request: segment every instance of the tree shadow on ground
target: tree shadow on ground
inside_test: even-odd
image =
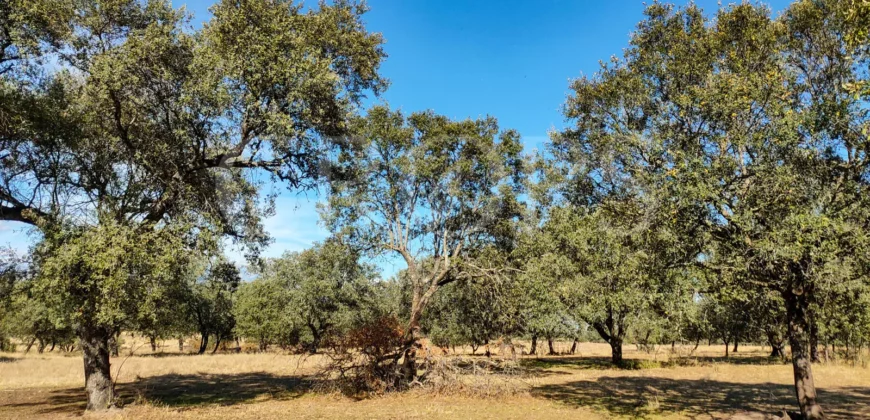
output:
[[[556,368],[569,368],[573,370],[583,370],[592,369],[596,370],[607,369],[619,369],[619,367],[612,364],[610,358],[600,357],[560,356],[553,356],[544,358],[524,358],[520,360],[520,366],[533,372],[538,372],[544,374],[556,373],[549,370]]]
[[[661,367],[684,366],[705,366],[720,363],[736,365],[777,365],[787,363],[781,359],[758,355],[734,357],[696,356],[675,357],[671,358],[665,357],[661,360],[647,359],[624,359],[620,365],[614,365],[609,357],[584,357],[580,355],[575,356],[554,356],[520,359],[520,365],[531,373],[545,376],[549,374],[560,373],[549,369],[568,368],[574,370],[638,370]]]
[[[579,406],[593,407],[612,414],[642,418],[658,413],[681,413],[691,418],[727,418],[738,412],[757,412],[769,414],[780,414],[786,410],[791,411],[796,409],[793,386],[769,383],[751,384],[736,383],[708,380],[686,380],[652,377],[625,376],[621,377],[603,377],[591,380],[541,386],[532,390],[535,396]],[[864,418],[870,417],[870,388],[852,387],[819,391],[819,397],[829,420]]]
[[[17,358],[7,357],[5,356],[0,356],[0,363],[10,363],[20,360]]]
[[[212,355],[213,352],[209,351],[201,354],[194,352],[189,353],[185,352],[161,352],[149,353],[135,354],[135,357],[152,358],[171,358],[178,357],[201,356],[205,356]],[[225,354],[220,352],[216,354]]]
[[[171,374],[142,378],[130,383],[117,384],[116,391],[118,404],[122,406],[141,402],[170,407],[182,407],[202,405],[234,405],[269,400],[282,400],[296,398],[311,389],[312,382],[299,376],[283,376],[262,372],[234,374],[207,374],[187,375]],[[79,413],[85,411],[86,395],[84,388],[70,388],[52,391],[48,399],[30,403],[8,404],[9,407],[31,405],[35,408],[42,405],[41,413]]]
[[[787,362],[781,358],[762,355],[741,356],[733,355],[729,357],[719,356],[690,356],[685,359],[693,359],[702,364],[725,363],[735,365],[773,365],[786,364]]]

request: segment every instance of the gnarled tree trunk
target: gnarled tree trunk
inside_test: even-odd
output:
[[[415,296],[412,306],[408,325],[405,334],[404,347],[405,349],[402,356],[402,364],[400,369],[401,373],[400,377],[404,384],[409,384],[415,380],[417,374],[416,355],[419,346],[418,339],[418,335],[420,328],[420,321],[422,317],[422,313],[425,302],[422,297]]]
[[[782,336],[774,331],[767,330],[767,335],[768,343],[771,347],[771,351],[770,358],[784,358],[783,344],[783,340]]]
[[[803,419],[816,420],[824,419],[824,415],[818,400],[813,377],[810,350],[809,323],[807,311],[809,306],[809,300],[807,295],[811,291],[804,290],[801,295],[788,290],[784,295],[788,318],[788,338],[792,353],[792,361],[796,395]]]
[[[80,333],[80,340],[83,356],[85,376],[85,385],[88,398],[87,410],[105,410],[113,406],[114,393],[110,370],[109,345],[109,340],[112,334],[104,328],[84,327]]]

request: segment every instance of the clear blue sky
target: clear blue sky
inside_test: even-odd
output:
[[[540,147],[549,130],[564,125],[559,109],[566,96],[569,79],[596,72],[599,61],[622,53],[635,26],[641,18],[644,6],[642,0],[596,1],[542,0],[537,2],[507,0],[461,1],[369,0],[370,11],[365,17],[369,31],[381,32],[386,40],[385,49],[389,56],[382,67],[382,74],[391,80],[391,87],[380,99],[407,112],[427,109],[456,118],[490,115],[497,117],[502,127],[516,129],[522,134],[528,149]],[[301,250],[326,237],[326,231],[320,227],[314,207],[317,197],[310,194],[306,199],[287,191],[279,196],[277,214],[265,223],[276,241],[267,251],[266,256],[278,256],[285,250]],[[25,248],[29,242],[18,225],[0,224],[0,244]],[[196,27],[209,17],[208,10],[213,0],[172,0],[176,6],[185,6],[194,14]],[[389,260],[380,263],[386,276],[402,268],[402,264]],[[717,1],[701,0],[696,2],[710,15],[718,9]],[[765,1],[776,13],[788,5],[787,0]]]

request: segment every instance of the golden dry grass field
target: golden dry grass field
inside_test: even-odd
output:
[[[632,346],[625,346],[625,357],[634,361],[634,369],[618,369],[608,366],[609,346],[584,342],[574,356],[523,356],[519,375],[506,376],[485,375],[438,388],[422,388],[403,393],[356,399],[312,389],[312,376],[322,359],[274,353],[247,354],[186,355],[171,351],[173,342],[166,342],[167,346],[153,355],[147,346],[138,346],[135,355],[116,358],[111,362],[122,407],[105,414],[87,414],[85,418],[134,419],[328,419],[578,419],[643,418],[656,419],[725,419],[750,413],[772,414],[794,409],[791,366],[767,359],[764,348],[743,346],[737,354],[725,360],[722,346],[700,347],[689,363],[669,364],[669,347],[655,354],[640,353]],[[83,416],[84,402],[82,362],[78,354],[62,355],[57,352],[38,354],[33,351],[29,354],[4,354],[0,360],[0,419],[51,419]],[[824,407],[830,419],[870,418],[870,369],[837,364],[821,364],[814,369]],[[559,348],[567,349],[567,343],[560,343]]]

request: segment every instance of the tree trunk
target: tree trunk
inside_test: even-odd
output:
[[[727,358],[731,355],[729,354],[730,344],[730,340],[723,338],[723,342],[725,346],[725,357]]]
[[[732,351],[733,353],[737,353],[738,351],[738,347],[739,341],[736,337],[735,339]]]
[[[178,340],[178,344],[179,352],[182,353],[184,352],[184,339],[183,337],[179,337]]]
[[[45,341],[41,338],[37,341],[39,342],[38,347],[38,353],[41,354],[43,353],[46,347],[46,345]]]
[[[553,339],[550,337],[548,337],[547,340],[549,352],[549,355],[556,355],[557,353],[555,351],[553,344]]]
[[[36,338],[33,338],[28,344],[26,347],[24,354],[26,355],[30,350],[36,341]]]
[[[309,328],[312,334],[312,341],[309,348],[309,354],[316,354],[320,345],[321,339],[321,333],[313,324],[309,324]]]
[[[53,340],[52,339],[50,347],[49,352],[53,352],[54,348],[55,350],[56,342]]]
[[[534,334],[531,338],[531,345],[529,353],[530,355],[534,355],[536,354],[537,344],[537,336],[535,335]]]
[[[152,352],[153,353],[157,351],[157,347],[156,338],[155,336],[150,336],[149,339]]]
[[[411,310],[409,321],[405,335],[404,344],[405,349],[403,353],[402,362],[399,379],[403,380],[405,384],[410,384],[416,379],[417,373],[416,356],[417,350],[420,346],[418,340],[418,335],[420,328],[420,321],[423,309],[426,303],[426,297],[417,295],[413,300]],[[403,384],[395,384],[400,386]]]
[[[783,358],[784,356],[783,345],[782,343],[775,344],[771,343],[772,350],[770,356],[772,358]]]
[[[611,355],[612,363],[616,365],[622,364],[623,360],[622,346],[626,327],[623,322],[625,318],[608,307],[607,314],[607,319],[603,322],[596,322],[591,324],[602,339],[609,343],[611,347]]]
[[[768,343],[772,348],[770,356],[772,358],[784,358],[783,344],[783,340],[781,336],[772,331],[768,331],[767,334],[768,339]]]
[[[212,352],[212,354],[215,354],[219,348],[222,341],[222,337],[220,336],[216,336],[216,342]]]
[[[817,328],[815,324],[814,320],[811,319],[809,325],[810,334],[809,335],[810,357],[812,363],[820,363],[819,351],[818,350],[818,339]]]
[[[570,354],[574,355],[575,354],[578,343],[578,339],[574,337],[570,351]]]
[[[108,342],[111,335],[106,329],[97,328],[82,330],[80,341],[83,356],[85,376],[85,385],[88,398],[86,410],[105,410],[113,406],[114,393],[110,370],[110,363]]]
[[[610,344],[612,352],[612,362],[614,365],[618,365],[622,364],[623,360],[623,356],[622,347],[623,342],[622,337],[611,336]]]
[[[209,335],[207,334],[203,334],[202,337],[200,344],[200,347],[198,351],[198,354],[204,354],[207,348],[208,343],[209,339]]]
[[[810,342],[808,330],[809,326],[807,314],[809,303],[806,290],[802,296],[789,292],[784,293],[788,319],[788,336],[791,349],[796,395],[803,419],[812,420],[824,419],[822,408],[818,402],[812,370],[812,366],[809,346]]]

